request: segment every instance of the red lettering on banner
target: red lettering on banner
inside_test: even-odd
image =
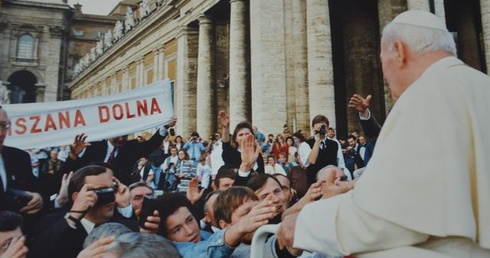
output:
[[[133,118],[137,115],[134,114],[131,114],[131,109],[130,111],[129,103],[126,102],[125,105],[126,111],[126,115],[128,119]]]
[[[143,104],[141,101],[137,101],[136,103],[137,107],[137,111],[139,117],[140,116],[143,114],[146,116],[148,115],[148,108],[146,100],[143,100]]]
[[[113,110],[114,118],[117,120],[121,120],[124,116],[124,114],[123,110],[122,105],[118,104],[116,104],[113,106]]]
[[[27,131],[27,126],[25,125],[26,121],[26,119],[24,118],[20,118],[15,121],[16,128],[15,131],[16,134],[25,134]]]
[[[34,123],[31,128],[30,133],[33,134],[42,132],[41,128],[38,128],[38,125],[40,121],[41,117],[39,115],[37,116],[32,116],[31,115],[30,120],[34,120]]]
[[[56,125],[51,115],[52,114],[47,114],[46,123],[45,122],[45,127],[44,131],[49,131],[50,129],[53,130],[57,130]]]
[[[151,98],[151,106],[149,107],[146,99],[140,100],[136,100],[136,110],[130,106],[130,102],[119,103],[113,104],[112,108],[111,106],[98,106],[99,119],[100,123],[104,123],[108,122],[112,120],[118,120],[128,119],[162,113],[161,109],[156,98]]]
[[[77,109],[76,113],[75,114],[75,118],[74,127],[76,127],[80,125],[85,126],[86,126],[86,121],[85,123],[84,117],[81,111]]]
[[[99,113],[99,119],[100,123],[104,123],[109,121],[110,120],[110,116],[109,109],[107,106],[100,106],[98,107]]]
[[[152,98],[151,109],[151,114],[153,115],[155,113],[162,113],[162,111],[161,111],[157,101],[155,98]]]
[[[44,116],[38,115],[31,116],[27,119],[28,118],[22,117],[16,118],[14,122],[11,130],[9,130],[9,136],[13,133],[17,135],[32,134],[36,134],[50,131],[54,131],[62,129],[75,127],[82,126],[86,126],[85,120],[81,110],[76,110],[74,119],[72,120],[69,111],[60,112],[56,113],[49,113]],[[70,121],[74,121],[73,125]]]
[[[62,112],[58,113],[59,127],[59,129],[70,128],[70,118],[69,111],[66,111],[64,115]]]

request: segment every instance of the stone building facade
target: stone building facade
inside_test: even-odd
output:
[[[307,0],[151,0],[139,1],[134,9],[135,24],[101,54],[77,73],[72,81],[68,80],[72,98],[76,99],[111,94],[136,88],[168,77],[173,83],[175,114],[179,119],[175,131],[185,137],[195,130],[205,138],[218,129],[217,110],[226,110],[230,113],[232,126],[243,120],[250,121],[265,133],[281,133],[285,123],[291,131],[300,129],[310,134],[310,120],[317,114],[326,114],[339,136],[345,136],[349,131],[360,131],[355,112],[347,107],[349,98],[355,93],[374,96],[370,107],[382,122],[392,106],[389,89],[383,80],[379,55],[380,32],[383,26],[400,12],[409,9],[422,9],[431,11],[445,20],[457,40],[459,58],[485,73],[490,64],[490,4],[485,0],[452,1],[436,0],[371,0],[363,1]],[[124,22],[128,18],[118,15],[118,19]],[[141,8],[150,8],[143,13]]]
[[[116,12],[110,16],[90,15],[82,13],[82,6],[77,4],[72,8],[63,0],[27,0],[23,1],[4,0],[0,2],[0,80],[11,92],[10,98],[12,103],[52,102],[71,98],[68,86],[72,78],[73,70],[73,64],[77,63],[81,58],[95,46],[99,40],[103,40],[106,32],[113,29],[114,25],[119,18]]]

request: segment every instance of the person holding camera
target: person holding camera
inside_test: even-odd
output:
[[[307,169],[307,173],[308,184],[310,185],[316,182],[316,175],[319,170],[328,165],[334,165],[345,169],[345,164],[343,155],[338,143],[335,141],[328,139],[326,132],[329,127],[329,121],[327,117],[323,115],[316,115],[312,121],[312,127],[315,135],[310,139],[307,142],[311,149],[308,154],[308,158],[304,165]]]
[[[194,167],[198,167],[197,166],[199,162],[199,159],[205,150],[205,148],[201,141],[200,142],[200,137],[198,133],[197,132],[193,132],[188,142],[184,145],[183,149],[189,154],[189,158],[194,162]]]
[[[127,226],[133,230],[138,232],[138,221],[134,215],[132,207],[130,203],[130,192],[128,187],[119,182],[113,175],[113,171],[108,167],[100,165],[88,165],[75,172],[70,180],[68,188],[68,194],[72,205],[70,209],[67,213],[59,213],[53,214],[46,218],[45,222],[56,219],[47,230],[45,230],[35,238],[30,248],[30,257],[76,257],[83,247],[83,242],[86,237],[96,226],[110,221],[119,222]],[[159,221],[158,216],[150,216],[147,220],[155,223],[146,223],[145,226],[156,232],[159,226]],[[64,214],[64,218],[58,218],[63,215]],[[48,225],[51,223],[43,223]]]

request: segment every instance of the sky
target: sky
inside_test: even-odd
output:
[[[116,5],[120,0],[68,0],[68,4],[72,7],[73,7],[73,5],[78,3],[82,5],[82,12],[86,14],[90,14],[107,15]]]

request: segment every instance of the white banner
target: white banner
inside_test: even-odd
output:
[[[37,103],[2,105],[11,120],[11,126],[4,144],[22,149],[56,146],[71,144],[77,134],[85,133],[88,137],[86,141],[94,141],[129,134],[164,125],[172,118],[174,114],[170,81],[166,79],[137,89],[107,96],[77,100]]]

